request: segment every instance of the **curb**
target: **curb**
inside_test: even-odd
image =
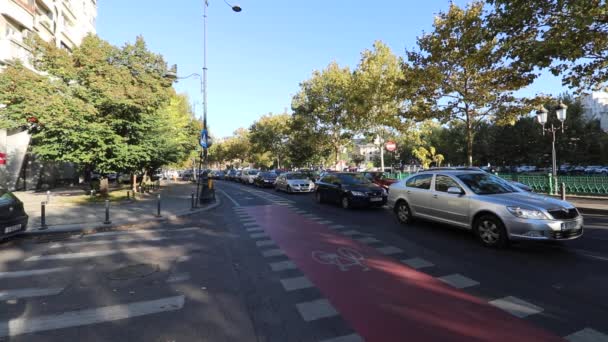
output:
[[[51,229],[40,230],[39,227],[28,229],[18,236],[23,237],[27,237],[56,234],[81,232],[84,233],[92,233],[103,230],[114,229],[122,227],[131,226],[137,224],[162,222],[175,220],[181,218],[187,217],[214,209],[221,205],[221,201],[217,196],[215,202],[203,208],[188,211],[152,219],[144,220],[136,222],[118,222],[111,224],[96,223],[92,224],[70,224],[53,226],[49,226]]]
[[[608,215],[608,209],[589,208],[581,207],[577,207],[577,208],[583,215],[587,214],[596,215]]]

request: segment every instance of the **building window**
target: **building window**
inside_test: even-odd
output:
[[[8,22],[6,22],[5,29],[4,37],[11,39],[19,39],[21,35],[21,32],[16,27],[12,25]]]

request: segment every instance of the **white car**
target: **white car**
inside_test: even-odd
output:
[[[306,174],[297,172],[288,172],[280,175],[275,182],[275,191],[284,191],[290,193],[301,192],[305,192],[307,193],[315,191],[315,184]]]
[[[260,171],[255,169],[251,169],[249,170],[243,170],[241,177],[241,183],[246,184],[253,185],[254,183],[255,178],[256,178]]]

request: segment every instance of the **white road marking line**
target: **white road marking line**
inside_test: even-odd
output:
[[[42,255],[32,256],[24,260],[27,262],[31,261],[54,260],[76,259],[81,258],[99,257],[112,255],[117,254],[124,254],[141,252],[155,250],[164,249],[167,247],[138,247],[136,248],[117,249],[111,250],[106,250],[72,253]]]
[[[88,325],[136,317],[163,312],[179,310],[184,306],[185,296],[176,296],[156,300],[148,301],[136,302],[129,304],[116,305],[97,308],[66,312],[54,315],[49,315],[30,318],[18,318],[3,322],[0,322],[0,337],[15,336],[23,334],[72,327]]]
[[[460,289],[479,285],[479,282],[464,276],[460,274],[452,274],[446,276],[438,277],[437,279],[454,287]]]
[[[269,237],[269,235],[267,233],[263,232],[259,233],[256,233],[250,234],[250,238],[254,239],[265,238]]]
[[[270,249],[262,252],[262,255],[265,257],[269,257],[282,256],[286,255],[285,252],[279,249]]]
[[[598,331],[591,328],[586,327],[586,328],[569,335],[564,338],[571,342],[608,342],[608,335],[602,333]]]
[[[236,207],[240,207],[240,204],[236,201],[229,195],[224,191],[219,189],[216,190],[218,191],[228,198]]]
[[[312,217],[318,218],[318,216],[314,214],[309,213],[307,214],[303,214],[302,216],[310,218],[314,218]]]
[[[308,212],[304,210],[295,210],[293,211],[299,214],[305,214]]]
[[[336,229],[342,229],[347,228],[343,225],[342,225],[336,224],[338,225],[332,225],[327,228],[338,230]]]
[[[258,226],[259,225],[255,222],[245,222],[247,223],[242,223],[243,226],[248,227],[254,226]]]
[[[272,263],[269,264],[272,270],[273,271],[277,272],[287,270],[295,269],[298,267],[292,261],[286,260],[288,261],[284,261]]]
[[[190,279],[190,274],[188,273],[177,273],[169,276],[166,281],[168,283],[173,283],[178,282],[185,281]]]
[[[387,247],[382,247],[376,248],[377,251],[385,255],[389,255],[401,253],[405,252],[401,249],[393,246],[385,246]]]
[[[196,235],[184,235],[182,236],[168,236],[164,237],[142,238],[136,238],[114,239],[98,240],[90,241],[86,241],[70,243],[57,243],[50,246],[49,248],[54,249],[58,248],[65,247],[96,245],[108,244],[113,243],[119,243],[142,242],[153,242],[158,241],[178,239],[191,238]]]
[[[118,231],[95,233],[88,235],[84,235],[83,239],[93,238],[103,236],[115,236],[135,234],[151,233],[166,232],[180,232],[189,231],[200,230],[200,227],[186,227],[188,228],[166,229],[149,229]]]
[[[324,220],[324,218],[318,217],[306,217],[309,219],[315,221],[320,221]]]
[[[419,269],[434,266],[434,264],[424,259],[415,257],[410,259],[401,260],[401,262],[415,269]]]
[[[20,271],[8,272],[0,272],[0,280],[4,279],[13,278],[25,277],[32,276],[43,275],[51,273],[62,272],[67,271],[71,269],[70,267],[58,267],[56,268],[40,269]]]
[[[360,231],[354,230],[345,230],[347,231],[342,231],[341,234],[349,236],[358,235],[363,235]]]
[[[346,335],[328,339],[326,339],[319,342],[365,342],[365,341],[360,335],[356,334],[349,334],[351,335]]]
[[[181,256],[176,259],[176,262],[180,263],[182,262],[186,262],[191,260],[191,256],[185,255],[186,256]]]
[[[260,227],[255,227],[251,228],[246,228],[246,231],[249,232],[260,232],[264,231],[264,229]]]
[[[320,224],[327,224],[325,225],[329,224],[333,224],[333,221],[327,220],[323,220],[318,222]]]
[[[368,244],[376,243],[380,243],[381,241],[372,237],[365,237],[363,238],[356,238],[355,240],[361,243]]]
[[[26,298],[46,296],[56,295],[62,292],[65,288],[61,287],[59,288],[27,288],[11,290],[0,291],[0,301],[11,300]]]
[[[539,307],[513,296],[509,296],[502,298],[491,301],[489,303],[505,311],[506,311],[519,318],[524,318],[531,315],[539,313],[543,311],[543,309]]]
[[[302,318],[307,322],[317,320],[323,318],[330,317],[338,315],[337,311],[330,303],[327,299],[321,299],[309,302],[305,302],[296,304],[296,307]]]
[[[289,278],[285,279],[281,279],[280,281],[285,290],[288,291],[300,290],[301,289],[310,288],[314,286],[311,281],[307,278],[303,276],[301,277]]]
[[[257,247],[274,246],[275,244],[275,242],[271,240],[264,240],[260,241],[257,241],[255,242]]]

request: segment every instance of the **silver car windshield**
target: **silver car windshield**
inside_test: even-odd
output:
[[[468,188],[476,194],[481,195],[485,195],[520,192],[501,178],[485,173],[470,173],[458,175],[457,176]]]

